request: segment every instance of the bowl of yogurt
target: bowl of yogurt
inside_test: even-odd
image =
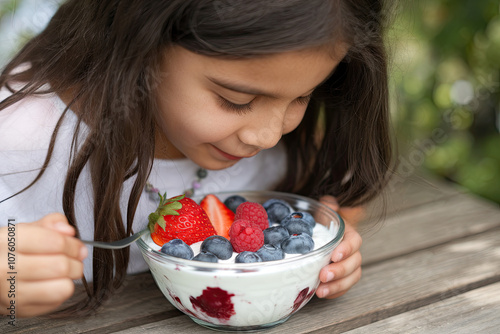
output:
[[[230,196],[239,195],[252,202],[263,203],[271,199],[283,200],[291,206],[294,211],[310,213],[316,222],[313,231],[314,249],[306,254],[286,254],[285,259],[251,263],[235,263],[236,252],[231,259],[215,263],[195,261],[174,257],[160,252],[161,247],[154,243],[149,233],[137,241],[143,256],[148,265],[157,285],[169,302],[199,325],[215,330],[234,331],[253,331],[273,327],[282,323],[299,310],[313,297],[319,284],[319,273],[322,268],[330,263],[331,254],[343,238],[345,225],[342,219],[335,211],[315,200],[297,195],[268,191],[232,192],[214,194],[223,201]],[[196,255],[200,245],[191,245]]]

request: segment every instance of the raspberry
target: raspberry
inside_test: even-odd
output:
[[[230,241],[232,245],[234,250],[239,253],[246,251],[255,252],[263,246],[264,242],[264,236],[262,231],[258,225],[250,221],[243,219],[239,219],[234,222],[231,226],[229,231]]]
[[[248,220],[258,225],[262,231],[270,226],[267,212],[261,204],[253,202],[245,202],[240,204],[237,208],[235,216],[235,220],[242,219]]]

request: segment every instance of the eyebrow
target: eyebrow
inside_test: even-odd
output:
[[[250,87],[243,85],[222,80],[209,76],[207,76],[207,79],[217,85],[226,89],[246,94],[251,95],[259,95],[268,97],[272,98],[276,98],[276,95],[272,93],[266,92],[256,88]],[[331,76],[335,70],[335,67],[323,81],[312,89],[312,91],[327,81]]]
[[[229,82],[211,77],[207,77],[210,81],[217,85],[227,89],[230,90],[250,95],[260,95],[270,97],[276,97],[273,94],[254,88],[234,83]]]

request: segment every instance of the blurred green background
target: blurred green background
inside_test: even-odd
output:
[[[422,0],[398,5],[397,14],[389,30],[390,52],[393,58],[391,66],[392,88],[392,111],[400,150],[398,172],[403,175],[421,168],[460,185],[479,195],[500,203],[500,26],[500,1],[484,0]]]
[[[421,0],[417,1],[396,1],[396,6],[390,16],[394,17],[388,31],[389,51],[391,58],[391,84],[392,94],[391,105],[399,151],[397,157],[399,165],[397,171],[399,175],[406,176],[424,169],[440,177],[456,183],[481,196],[500,203],[500,0]],[[0,65],[5,64],[6,60],[31,36],[44,27],[61,1],[57,0],[0,0]]]

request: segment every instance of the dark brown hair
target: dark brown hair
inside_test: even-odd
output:
[[[156,88],[160,64],[166,47],[176,44],[200,54],[217,57],[249,57],[334,44],[341,40],[350,44],[350,50],[329,79],[314,92],[304,119],[297,129],[283,138],[287,147],[289,168],[285,179],[278,189],[317,198],[326,194],[336,196],[341,205],[353,206],[363,204],[378,194],[386,182],[391,159],[386,58],[382,39],[384,11],[381,1],[365,0],[252,0],[211,1],[201,0],[95,0],[89,1],[71,0],[61,6],[44,31],[29,41],[4,70],[0,78],[0,87],[8,87],[14,94],[0,102],[0,111],[31,94],[73,92],[73,101],[67,108],[78,102],[80,124],[84,121],[89,131],[83,143],[76,142],[81,128],[76,129],[72,147],[72,159],[67,173],[62,201],[65,214],[72,225],[77,226],[74,209],[76,184],[84,167],[88,165],[91,171],[94,202],[95,240],[107,241],[122,238],[130,234],[135,211],[153,163],[156,104],[151,92]],[[95,309],[123,282],[129,258],[129,249],[113,251],[93,248],[93,283],[87,287],[88,297],[70,310],[88,311]],[[125,225],[120,211],[119,196],[124,180],[135,177],[127,208]],[[53,134],[45,163],[33,184],[40,178],[49,162],[63,114]],[[27,70],[13,74],[24,62],[31,65]],[[13,82],[23,82],[23,88],[13,90]],[[50,91],[41,90],[49,83]]]

